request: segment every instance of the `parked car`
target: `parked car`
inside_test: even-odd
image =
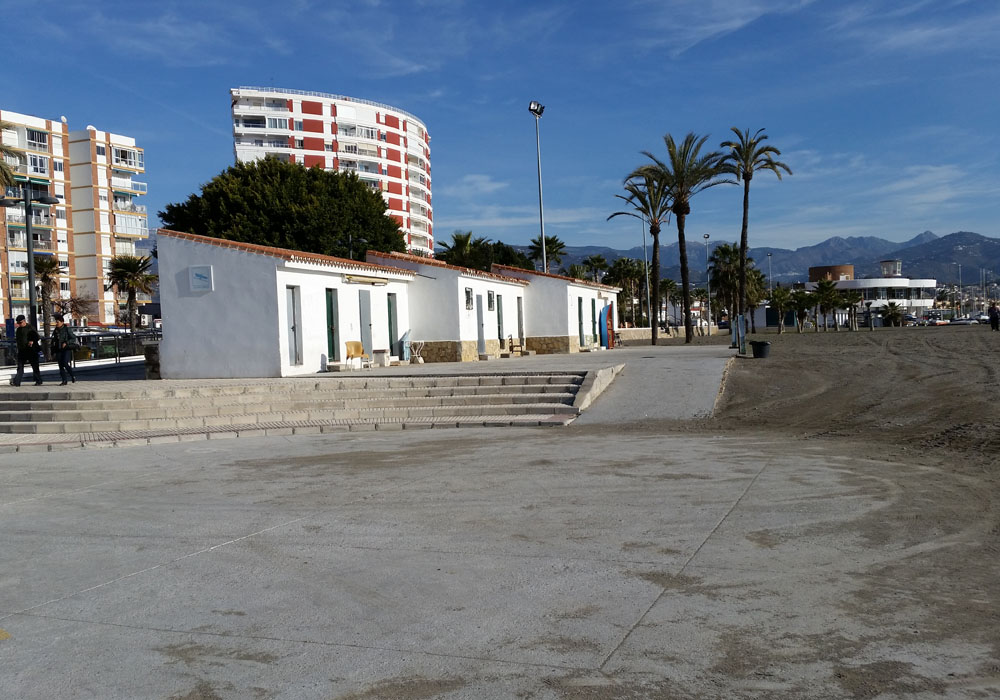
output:
[[[948,325],[975,325],[979,322],[975,318],[969,317],[964,317],[960,318],[952,318]]]
[[[989,324],[990,320],[988,314],[984,313],[976,317],[977,322],[981,324]]]

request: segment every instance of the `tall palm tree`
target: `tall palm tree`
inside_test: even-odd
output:
[[[43,319],[43,337],[50,336],[52,304],[53,293],[59,288],[59,267],[57,258],[52,255],[34,255],[34,262],[35,280],[40,289],[40,297]]]
[[[545,255],[546,269],[542,271],[548,273],[550,268],[553,263],[557,265],[561,263],[562,258],[566,251],[565,243],[555,236],[551,236],[545,235]],[[543,259],[542,251],[541,234],[530,241],[529,254],[530,258],[537,261]]]
[[[589,276],[590,272],[585,265],[579,264],[572,264],[565,271],[561,271],[561,274],[576,279],[586,280]]]
[[[735,244],[723,243],[716,246],[709,259],[710,266],[709,270],[711,286],[715,293],[716,301],[715,308],[720,311],[723,305],[729,312],[732,319],[735,315],[738,304],[739,282],[739,249]]]
[[[127,296],[127,308],[130,329],[134,334],[137,318],[137,308],[136,297],[138,292],[145,293],[152,293],[158,277],[150,272],[152,261],[148,256],[120,255],[112,258],[107,276],[109,282],[117,289],[118,293],[126,292]]]
[[[784,327],[784,318],[786,311],[791,308],[791,294],[789,290],[778,285],[770,292],[769,307],[773,309],[778,316],[778,333],[782,335]]]
[[[858,311],[863,299],[863,294],[858,290],[842,290],[841,292],[845,308],[849,311],[849,316],[850,330],[857,331],[859,327],[858,320]]]
[[[663,182],[666,197],[671,201],[670,210],[675,217],[678,234],[678,243],[681,271],[681,284],[685,309],[685,343],[692,343],[694,338],[691,313],[690,276],[686,246],[685,229],[686,218],[691,212],[690,200],[693,196],[706,189],[720,184],[733,182],[723,177],[724,171],[721,165],[722,154],[718,152],[700,153],[708,135],[699,137],[693,133],[688,133],[679,145],[669,133],[664,136],[668,156],[666,161],[662,161],[649,152],[643,152],[653,163],[638,170],[637,174],[650,174]],[[658,250],[654,244],[654,256]]]
[[[660,259],[659,235],[663,224],[670,218],[672,200],[666,180],[648,166],[642,166],[627,177],[624,184],[627,195],[615,195],[629,206],[632,210],[616,212],[610,215],[608,219],[623,215],[639,218],[648,223],[652,244],[652,280],[650,284],[651,298],[650,304],[657,310],[657,323],[651,323],[651,344],[656,346],[658,338]],[[648,314],[652,318],[652,310]]]
[[[15,184],[14,175],[14,170],[9,161],[15,161],[19,163],[23,157],[20,152],[10,147],[3,144],[0,139],[0,190],[4,189]],[[0,121],[0,133],[9,129],[13,129],[15,125],[6,121]]]
[[[722,142],[719,147],[730,149],[723,158],[723,164],[727,172],[735,176],[737,181],[742,181],[744,186],[743,211],[740,247],[740,294],[739,313],[745,313],[747,301],[747,261],[748,239],[749,195],[750,184],[755,172],[762,170],[770,170],[781,180],[783,170],[791,176],[792,172],[785,163],[774,160],[774,156],[780,156],[780,151],[775,147],[763,143],[768,137],[761,128],[751,135],[749,129],[742,131],[735,127],[730,127],[738,139]]]
[[[593,276],[593,280],[597,283],[599,280],[599,272],[608,269],[608,265],[606,260],[603,255],[595,254],[584,259],[582,264]]]
[[[453,265],[474,268],[479,268],[485,263],[488,270],[490,260],[485,259],[491,257],[486,249],[489,245],[489,239],[482,237],[475,237],[472,231],[465,232],[455,231],[452,235],[451,243],[444,242],[440,244],[443,250],[437,257],[443,261]]]

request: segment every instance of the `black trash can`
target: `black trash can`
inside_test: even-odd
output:
[[[752,352],[752,357],[761,359],[766,358],[769,356],[771,342],[767,341],[751,341],[749,342]]]

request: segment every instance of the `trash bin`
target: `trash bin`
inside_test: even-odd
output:
[[[769,355],[771,342],[767,341],[749,341],[751,348],[753,358],[767,358]]]

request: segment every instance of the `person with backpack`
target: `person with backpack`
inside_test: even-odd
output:
[[[64,317],[62,313],[54,313],[53,318],[55,325],[52,335],[51,344],[52,355],[57,358],[61,380],[60,385],[67,385],[68,380],[75,383],[75,377],[72,368],[72,351],[78,347],[77,338],[68,325],[64,324]]]
[[[24,314],[17,316],[15,320],[16,329],[15,334],[17,353],[17,371],[11,382],[13,386],[20,386],[23,377],[25,362],[30,363],[33,373],[34,385],[42,385],[42,381],[39,366],[39,353],[41,346],[39,334],[26,320]]]

